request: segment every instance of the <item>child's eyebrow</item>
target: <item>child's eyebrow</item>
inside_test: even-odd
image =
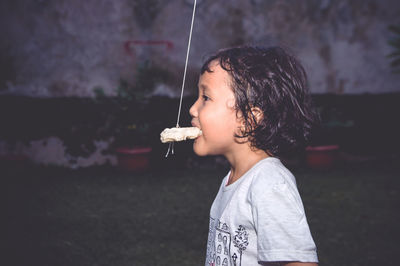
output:
[[[204,92],[208,91],[209,89],[207,85],[203,84],[199,84],[199,90],[203,91]]]

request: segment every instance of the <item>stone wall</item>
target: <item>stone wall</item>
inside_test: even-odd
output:
[[[3,0],[0,5],[0,26],[4,36],[0,40],[0,93],[38,97],[62,97],[67,96],[92,97],[94,88],[101,87],[107,95],[114,95],[120,79],[134,81],[134,68],[146,59],[168,68],[171,78],[155,88],[155,94],[178,96],[183,69],[192,9],[192,0],[135,0],[88,0],[84,1],[72,0],[49,1],[45,0]],[[222,47],[247,43],[265,45],[281,45],[289,47],[303,62],[309,74],[311,91],[315,93],[379,93],[400,91],[400,76],[392,73],[386,55],[392,51],[387,42],[392,35],[387,26],[400,23],[400,2],[396,0],[310,0],[304,1],[282,0],[221,1],[199,0],[197,9],[189,67],[188,93],[195,93],[194,85],[202,62],[205,56]]]
[[[93,97],[96,89],[101,88],[107,96],[115,96],[121,79],[133,85],[138,79],[136,70],[147,61],[168,71],[168,77],[151,88],[153,95],[179,96],[191,18],[193,0],[84,0],[2,0],[0,4],[0,28],[2,35],[0,42],[0,95],[15,95],[35,97],[31,99],[60,97],[86,99]],[[352,94],[400,92],[400,75],[392,73],[387,56],[392,50],[387,41],[394,35],[388,29],[389,25],[400,24],[400,1],[396,0],[233,0],[226,1],[198,0],[187,79],[186,95],[197,94],[196,84],[200,67],[206,56],[220,48],[244,44],[253,44],[266,46],[279,45],[290,48],[302,61],[309,75],[311,93],[316,94]],[[0,156],[23,154],[36,163],[61,165],[75,168],[107,163],[116,164],[115,155],[105,155],[101,152],[108,148],[109,141],[101,140],[91,143],[95,150],[90,156],[71,156],[62,138],[50,134],[43,137],[29,139],[27,144],[18,140],[13,144],[0,138]],[[5,117],[16,124],[24,122],[15,118],[9,108],[4,111]],[[22,112],[28,112],[25,106],[14,106]],[[19,131],[17,126],[16,132],[26,135],[26,131]]]

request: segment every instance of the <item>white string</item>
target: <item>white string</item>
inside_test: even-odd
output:
[[[179,107],[178,111],[176,127],[179,127],[179,123],[181,111],[183,96],[185,84],[187,68],[189,56],[190,49],[192,36],[193,27],[195,15],[196,5],[196,0],[194,0],[193,10],[190,30],[188,43],[186,57],[182,83],[180,99]],[[174,154],[174,142],[170,142],[169,145],[167,152],[165,156],[166,158],[169,154],[171,150],[171,154]]]
[[[192,34],[194,21],[195,15],[196,4],[196,0],[194,0],[194,3],[192,17],[190,30],[188,43],[186,57],[184,70],[183,77],[181,92],[180,101],[177,119],[176,127],[179,127],[179,123],[181,110],[183,95],[185,83],[187,68],[189,56],[190,49],[191,43]]]

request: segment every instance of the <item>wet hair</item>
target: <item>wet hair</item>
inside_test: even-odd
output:
[[[248,137],[252,147],[266,151],[270,155],[279,157],[299,148],[304,147],[310,135],[311,129],[318,120],[318,116],[314,110],[311,97],[308,91],[307,78],[305,71],[297,59],[280,47],[263,48],[259,47],[242,46],[220,50],[215,54],[208,58],[202,67],[201,74],[205,72],[212,72],[211,63],[215,61],[231,76],[231,86],[235,95],[235,109],[244,121],[244,126],[240,133],[235,135],[239,140]],[[257,116],[256,109],[263,116]]]

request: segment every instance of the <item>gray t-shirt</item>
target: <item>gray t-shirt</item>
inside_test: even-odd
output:
[[[206,260],[204,265],[221,266],[246,266],[259,265],[259,263],[286,261],[318,262],[315,243],[312,238],[306,218],[302,201],[298,192],[295,179],[291,172],[276,158],[270,157],[260,161],[233,184],[226,186],[230,173],[226,175],[211,208]]]

